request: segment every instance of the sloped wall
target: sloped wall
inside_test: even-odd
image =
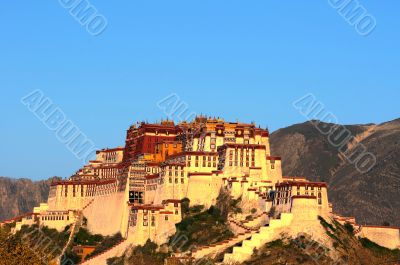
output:
[[[95,197],[93,202],[83,212],[84,217],[86,217],[88,221],[88,228],[90,232],[94,233],[98,233],[104,235],[112,235],[118,232],[122,232],[123,236],[124,236],[122,227],[127,223],[124,211],[128,208],[124,206],[128,204],[125,197],[125,192],[119,192],[117,193]]]

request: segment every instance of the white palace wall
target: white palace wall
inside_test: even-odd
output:
[[[216,200],[219,194],[220,190],[223,185],[222,176],[216,173],[191,173],[189,176],[187,196],[189,199],[191,205],[203,205],[207,208],[214,204],[216,204]]]
[[[90,232],[94,234],[98,233],[104,235],[112,235],[120,231],[123,236],[124,234],[124,226],[127,226],[127,201],[125,192],[119,192],[101,196],[97,196],[93,198],[94,200],[87,208],[83,210],[83,214],[88,220],[87,227]]]

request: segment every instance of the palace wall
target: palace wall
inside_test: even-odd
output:
[[[302,196],[293,196],[291,208],[291,212],[295,217],[295,221],[301,222],[304,221],[314,220],[318,220],[318,217],[319,213],[317,201],[315,198]]]
[[[127,203],[126,192],[119,192],[101,196],[97,196],[93,198],[94,200],[87,208],[83,210],[83,214],[87,219],[87,227],[90,232],[94,234],[98,233],[104,235],[112,235],[120,231],[123,236],[124,234],[124,226],[127,226],[127,207],[126,208]]]
[[[128,235],[128,241],[136,245],[144,245],[148,239],[160,245],[168,241],[169,237],[174,234],[175,234],[176,230],[175,224],[181,221],[181,206],[179,201],[175,200],[167,200],[161,205],[135,205],[131,206],[130,213]]]
[[[380,245],[390,249],[400,248],[400,229],[399,227],[395,227],[373,226],[362,226],[361,232],[359,236],[368,238],[370,240]]]
[[[216,200],[219,194],[220,190],[223,185],[222,176],[216,173],[190,173],[189,176],[189,181],[187,195],[186,197],[189,198],[191,205],[203,205],[207,208],[214,204],[216,204]]]
[[[75,215],[73,211],[49,211],[39,215],[39,222],[41,226],[47,226],[47,227],[55,229],[59,231],[63,231],[67,225],[70,225],[76,221]]]
[[[269,156],[264,164],[266,168],[266,172],[268,177],[267,179],[271,181],[271,182],[275,184],[276,183],[282,181],[282,175],[281,158],[279,157],[271,157]]]

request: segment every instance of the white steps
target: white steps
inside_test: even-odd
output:
[[[270,242],[278,238],[284,227],[290,225],[292,218],[292,214],[288,213],[281,213],[281,219],[270,219],[269,225],[267,226],[260,227],[259,232],[252,235],[250,239],[245,240],[242,242],[242,246],[238,246],[234,247],[232,253],[227,253],[224,255],[223,264],[232,264],[239,263],[243,262],[247,260],[253,255],[254,249],[258,249],[268,242]]]

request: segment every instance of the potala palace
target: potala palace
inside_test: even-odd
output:
[[[242,262],[249,258],[255,249],[268,242],[278,238],[282,232],[294,236],[300,233],[309,233],[317,240],[330,241],[320,224],[318,215],[327,220],[336,220],[341,223],[350,222],[354,227],[356,233],[388,248],[400,248],[399,228],[391,227],[358,225],[353,218],[340,216],[332,212],[332,206],[329,202],[326,182],[312,182],[303,177],[293,176],[282,176],[281,158],[270,153],[269,131],[252,124],[236,122],[227,122],[219,118],[199,116],[192,121],[175,124],[171,121],[165,121],[155,124],[143,122],[133,125],[127,130],[125,147],[108,148],[96,151],[96,160],[92,160],[68,179],[52,183],[48,201],[34,208],[33,212],[2,222],[5,223],[16,222],[15,231],[26,225],[38,224],[62,231],[68,225],[72,226],[81,221],[83,217],[87,219],[87,228],[93,233],[111,235],[120,232],[125,239],[123,243],[98,257],[85,262],[82,264],[104,264],[101,260],[120,254],[127,246],[143,244],[149,239],[159,245],[165,243],[176,231],[175,225],[181,221],[181,200],[188,197],[191,205],[203,205],[207,207],[214,205],[221,190],[228,192],[234,199],[241,198],[240,204],[243,213],[236,216],[232,222],[239,232],[230,240],[184,253],[178,254],[199,258],[212,254],[241,242],[241,246],[235,246],[232,252],[224,254],[223,263]],[[246,222],[245,216],[256,209],[255,218]],[[275,214],[270,215],[272,208]]]

